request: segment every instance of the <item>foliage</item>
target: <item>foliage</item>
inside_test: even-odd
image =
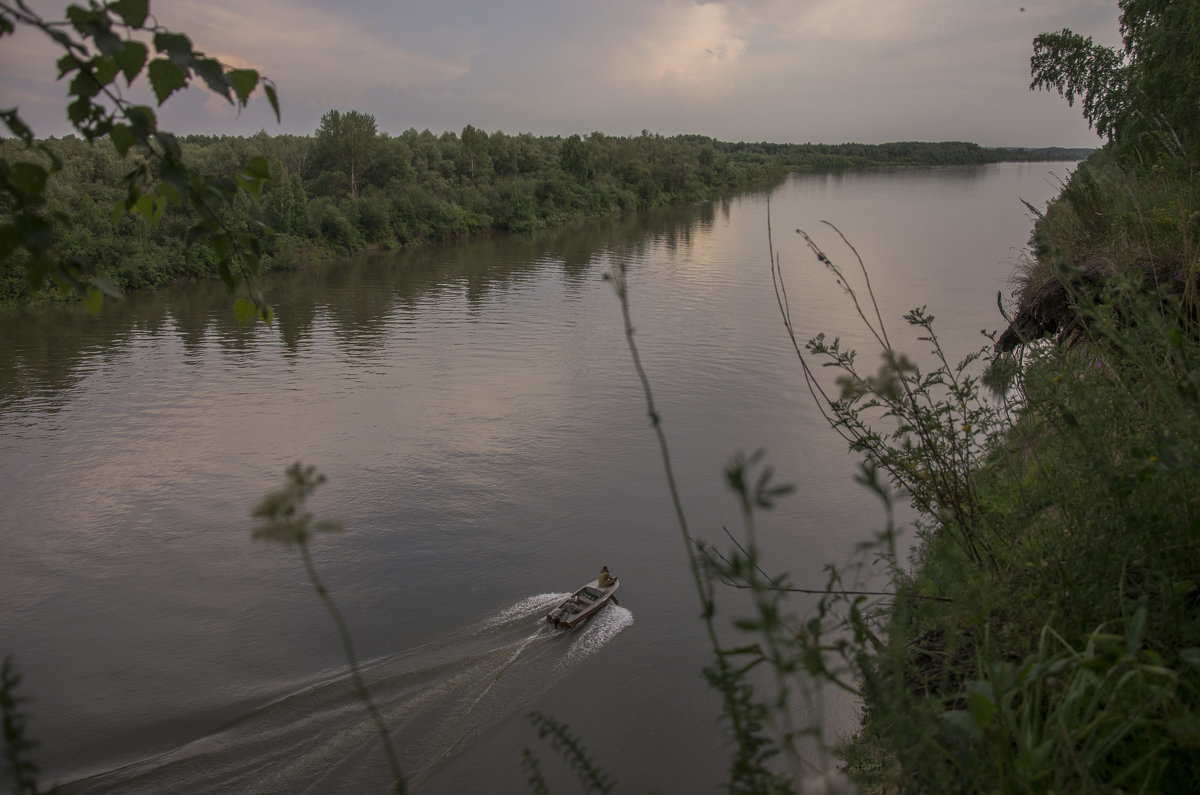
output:
[[[932,346],[933,378],[895,353],[876,313],[863,311],[842,270],[810,240],[813,252],[843,284],[884,354],[885,366],[877,377],[856,374],[853,353],[818,338],[796,353],[830,424],[910,496],[922,515],[911,575],[899,564],[889,526],[874,548],[891,570],[897,597],[886,614],[868,615],[854,602],[821,601],[814,622],[841,614],[850,635],[824,645],[797,635],[793,645],[814,655],[806,672],[836,687],[851,681],[864,701],[863,729],[841,749],[861,784],[891,792],[1192,791],[1200,781],[1200,624],[1195,577],[1200,558],[1194,500],[1200,483],[1200,347],[1188,302],[1167,287],[1149,289],[1135,273],[1119,273],[1072,296],[1088,335],[1072,344],[1032,347],[1021,359],[984,350],[977,356],[992,359],[990,383],[1009,394],[997,408],[963,364],[949,367],[923,310],[906,317]],[[822,357],[842,374],[842,396],[828,397],[806,356]],[[773,261],[785,323],[792,329],[784,285]],[[961,512],[953,502],[968,499],[973,510]]]
[[[1080,284],[1094,285],[1118,271],[1138,271],[1148,286],[1169,285],[1197,310],[1196,292],[1200,279],[1200,185],[1195,178],[1200,161],[1200,5],[1152,0],[1122,0],[1121,11],[1122,52],[1100,47],[1068,31],[1038,37],[1032,63],[1033,87],[1057,88],[1070,102],[1081,97],[1085,118],[1110,140],[1105,149],[1095,152],[1074,172],[1045,214],[1039,214],[1033,237],[1033,257],[1017,276],[1015,319],[1000,341],[1006,351],[1049,334],[1064,340],[1081,335],[1083,328],[1070,296]]]
[[[1010,538],[995,573],[987,576],[957,562],[958,551],[947,535],[929,539],[915,585],[953,597],[953,610],[927,604],[900,608],[892,617],[892,664],[877,662],[878,678],[893,684],[875,691],[870,722],[920,791],[953,785],[955,789],[984,789],[986,781],[1029,782],[1037,791],[1189,791],[1200,780],[1195,727],[1200,716],[1200,671],[1195,664],[1200,635],[1194,579],[1200,552],[1193,513],[1200,476],[1196,337],[1183,331],[1180,304],[1155,301],[1142,286],[1120,276],[1085,302],[1092,341],[1072,348],[1048,347],[1027,360],[1015,385],[1026,397],[1003,446],[979,474],[981,494],[991,509],[981,532]],[[944,726],[935,732],[898,717],[923,711],[929,727],[937,717]]]
[[[352,110],[343,114],[334,109],[323,115],[316,133],[314,152],[316,162],[330,164],[342,170],[348,181],[348,187],[351,198],[358,199],[362,172],[373,159],[378,140],[376,121],[373,116]]]
[[[617,791],[617,782],[598,768],[588,755],[582,741],[571,732],[567,726],[539,712],[532,712],[527,717],[536,728],[539,740],[549,740],[552,749],[561,756],[576,773],[585,794],[606,795]],[[523,754],[523,764],[529,773],[531,789],[536,792],[550,792],[536,757],[526,748]]]
[[[135,213],[157,225],[171,206],[188,206],[198,218],[186,233],[187,245],[203,242],[213,250],[216,270],[232,294],[243,286],[249,296],[235,301],[235,310],[243,320],[256,314],[269,323],[272,312],[256,286],[263,252],[259,234],[238,233],[227,224],[222,212],[244,194],[257,199],[269,177],[266,159],[252,158],[230,177],[203,174],[185,159],[179,138],[158,128],[154,110],[125,98],[119,81],[123,78],[128,89],[143,73],[160,106],[172,95],[198,81],[239,109],[246,106],[253,92],[260,86],[278,117],[280,109],[274,84],[255,70],[229,67],[195,49],[186,35],[170,31],[154,22],[147,0],[116,0],[68,6],[65,20],[47,20],[31,10],[24,0],[1,0],[0,5],[0,37],[14,33],[18,27],[34,29],[46,35],[63,53],[57,62],[60,79],[69,77],[67,115],[75,129],[88,143],[107,138],[118,155],[132,166],[118,181],[123,197],[112,206],[112,221],[115,226],[126,213]],[[72,226],[71,208],[49,207],[49,188],[53,179],[64,180],[64,163],[53,147],[35,140],[33,131],[21,120],[17,108],[0,111],[9,132],[24,145],[21,153],[9,147],[0,163],[0,197],[7,217],[0,224],[0,266],[22,269],[31,290],[40,290],[49,280],[63,290],[85,295],[95,308],[104,294],[120,295],[116,286],[97,271],[97,263],[77,255],[65,255],[56,244],[59,230]]]
[[[1187,792],[1200,786],[1200,621],[1195,573],[1200,567],[1200,536],[1194,508],[1200,488],[1200,342],[1196,323],[1197,237],[1195,56],[1200,30],[1195,3],[1121,2],[1125,53],[1106,50],[1067,31],[1038,38],[1033,64],[1034,84],[1083,100],[1085,116],[1111,143],[1077,170],[1035,228],[1033,259],[1027,269],[1012,341],[949,366],[923,308],[905,318],[932,347],[929,376],[894,349],[876,309],[865,267],[866,310],[842,270],[809,238],[810,249],[844,287],[884,357],[878,375],[859,372],[853,353],[819,335],[802,350],[795,340],[785,289],[778,275],[780,306],[811,389],[831,425],[922,512],[911,574],[901,566],[887,532],[876,547],[891,570],[897,596],[887,613],[868,615],[851,603],[839,606],[850,632],[845,641],[819,646],[797,639],[822,661],[807,670],[834,685],[855,680],[864,704],[863,728],[840,749],[861,785],[888,792]],[[840,372],[841,395],[832,396],[818,381],[809,356]],[[1055,343],[1035,341],[1046,332],[1059,332]]]
[[[632,339],[625,273],[614,272],[633,358],[643,387],[692,565],[715,660],[705,674],[723,696],[723,718],[731,744],[730,792],[791,792],[807,769],[819,774],[803,781],[808,791],[857,791],[821,746],[819,725],[794,726],[796,714],[813,715],[822,688],[844,688],[863,699],[863,728],[839,748],[860,785],[888,792],[1186,792],[1200,785],[1200,546],[1194,496],[1200,492],[1200,342],[1188,303],[1166,286],[1151,290],[1133,273],[1119,273],[1072,296],[1089,333],[1072,345],[1041,345],[1017,357],[987,348],[951,366],[923,309],[905,317],[930,348],[928,373],[895,350],[871,295],[869,275],[851,245],[869,299],[861,302],[845,271],[807,235],[812,252],[838,280],[883,354],[884,366],[876,376],[859,372],[855,353],[820,337],[798,346],[780,266],[771,253],[781,311],[815,399],[829,421],[866,459],[862,481],[889,507],[886,529],[859,552],[885,564],[895,590],[889,607],[841,586],[854,567],[833,570],[815,608],[802,618],[788,610],[788,577],[767,575],[756,542],[755,515],[785,494],[759,455],[734,458],[726,477],[743,510],[743,538],[726,552],[692,538],[675,492],[662,424]],[[889,484],[904,489],[922,515],[910,572],[898,555]],[[720,585],[749,590],[754,613],[732,623],[744,643],[718,643],[714,625]],[[840,373],[841,394],[833,397],[817,378],[817,360]],[[817,743],[817,759],[805,758],[796,741],[807,736]],[[982,360],[988,361],[990,393],[983,387]],[[806,711],[791,707],[797,697],[806,699]]]
[[[926,372],[905,355],[895,350],[875,304],[867,270],[851,245],[875,312],[869,317],[845,273],[805,232],[798,230],[816,256],[848,293],[858,316],[880,348],[883,362],[875,376],[859,372],[855,351],[843,349],[838,338],[830,344],[822,333],[806,344],[807,351],[822,365],[839,371],[840,396],[830,397],[815,377],[814,370],[799,347],[781,272],[773,267],[778,302],[789,336],[798,354],[807,381],[831,427],[847,440],[852,451],[863,453],[868,465],[886,470],[893,486],[911,494],[915,508],[959,536],[967,552],[976,563],[993,559],[989,543],[974,532],[982,509],[973,474],[997,440],[1002,409],[981,396],[980,377],[971,374],[971,368],[986,352],[975,352],[952,366],[933,330],[934,317],[920,307],[904,316],[910,326],[920,330],[919,341],[930,343],[933,368]],[[880,430],[877,421],[895,421],[895,427]]]
[[[564,138],[484,132],[469,125],[458,135],[409,130],[395,137],[379,132],[373,117],[356,111],[329,111],[314,136],[187,136],[177,139],[183,157],[200,173],[225,174],[253,162],[265,178],[257,202],[243,190],[216,215],[234,242],[259,238],[257,268],[283,267],[317,251],[356,251],[366,248],[411,246],[494,231],[524,233],[581,219],[701,200],[721,192],[780,177],[785,171],[910,164],[972,163],[1033,157],[1061,158],[1063,152],[1002,152],[962,143],[803,145],[725,143],[700,136],[664,137],[648,133],[627,139],[598,133]],[[121,159],[115,149],[72,138],[37,142],[46,155],[63,164],[46,188],[46,207],[74,220],[72,226],[51,229],[53,245],[66,258],[92,264],[95,275],[121,291],[219,274],[219,259],[211,250],[189,245],[190,217],[178,206],[166,205],[156,227],[126,214],[114,225],[107,208],[127,201],[123,181],[131,160],[145,157],[134,150]],[[21,264],[15,260],[0,264],[0,303],[19,304],[42,294],[24,279]],[[0,141],[0,156],[6,159],[25,152],[23,145]]]
[[[929,351],[922,366],[895,348],[872,296],[866,268],[853,248],[867,293],[862,301],[845,270],[806,234],[811,251],[844,287],[884,360],[877,374],[859,369],[856,353],[823,336],[799,345],[778,261],[771,252],[779,306],[812,394],[829,422],[866,459],[861,480],[888,508],[886,527],[855,564],[881,559],[893,580],[889,604],[843,587],[853,570],[833,568],[814,610],[801,617],[789,607],[787,576],[767,574],[756,539],[756,515],[787,494],[758,454],[733,459],[726,478],[742,509],[742,534],[726,552],[693,538],[675,485],[664,430],[633,337],[626,272],[613,271],[633,363],[641,382],[713,654],[705,675],[722,697],[722,719],[732,746],[728,789],[740,792],[788,792],[814,772],[809,787],[854,791],[827,755],[817,726],[794,726],[796,699],[812,703],[826,686],[848,690],[863,698],[863,729],[841,747],[859,783],[891,792],[1195,791],[1200,781],[1200,529],[1194,510],[1200,487],[1200,341],[1195,320],[1195,193],[1188,179],[1195,127],[1170,89],[1193,66],[1195,4],[1122,1],[1126,53],[1104,52],[1067,31],[1039,39],[1034,82],[1083,100],[1087,119],[1114,140],[1112,169],[1083,169],[1064,188],[1064,199],[1039,222],[1036,257],[1064,274],[1098,232],[1115,261],[1167,260],[1182,264],[1182,287],[1143,277],[1138,269],[1110,269],[1088,282],[1061,280],[1081,333],[1059,343],[1025,341],[1019,352],[1000,354],[990,347],[952,364],[934,333],[934,318],[922,307],[904,318]],[[350,247],[391,234],[403,243],[474,231],[502,218],[515,229],[689,196],[778,168],[868,163],[868,152],[712,142],[699,137],[613,139],[599,134],[564,140],[481,133],[471,128],[461,135],[408,132],[396,139],[377,136],[378,162],[335,173],[328,158],[296,156],[295,140],[283,142],[271,167],[300,177],[310,231],[326,225]],[[322,478],[297,464],[288,471],[289,484],[255,509],[265,523],[256,536],[298,546],[312,584],[336,620],[356,682],[362,685],[347,628],[317,576],[306,546],[318,524],[303,506]],[[563,724],[538,714],[530,718],[594,793],[616,789]],[[895,487],[921,512],[917,549],[902,561],[890,508]],[[731,622],[739,642],[722,641],[716,622],[721,586],[748,590],[753,613]],[[359,693],[375,721],[401,789],[386,728],[363,685]],[[523,757],[534,791],[548,790],[535,756]],[[1121,231],[1141,228],[1141,237],[1115,233],[1106,212],[1122,205]],[[821,383],[817,363],[838,373],[838,395]],[[803,758],[803,738],[816,740],[818,759]],[[892,158],[931,156],[896,145]],[[507,199],[520,208],[502,216]]]
[[[1120,122],[1129,115],[1128,68],[1121,54],[1110,48],[1095,44],[1091,37],[1086,38],[1065,28],[1062,32],[1041,34],[1035,40],[1031,68],[1034,78],[1030,88],[1056,90],[1073,106],[1077,98],[1081,100],[1083,115],[1099,134],[1110,139],[1115,136]]]
[[[1103,150],[1080,165],[1042,217],[1037,220],[1032,237],[1033,257],[1017,276],[1015,293],[1019,310],[1034,310],[1041,295],[1058,283],[1067,286],[1080,282],[1094,282],[1118,272],[1131,271],[1140,274],[1148,285],[1169,286],[1195,308],[1200,263],[1200,183],[1192,178],[1181,178],[1157,169],[1149,172],[1133,167]],[[1075,326],[1068,317],[1056,328],[1027,328],[1024,335],[1028,340],[1058,330],[1068,335]]]
[[[1200,727],[1181,705],[1196,703],[1196,680],[1187,670],[1200,664],[1200,648],[1183,651],[1180,671],[1166,666],[1160,652],[1141,649],[1146,618],[1146,605],[1139,605],[1122,633],[1095,630],[1078,650],[1048,627],[1044,628],[1037,651],[1018,663],[994,659],[985,666],[982,678],[964,685],[965,706],[942,712],[945,734],[957,757],[942,762],[957,762],[964,770],[955,776],[970,781],[990,773],[1037,791],[1167,790],[1183,791],[1190,783],[1174,766],[1188,767],[1179,757],[1200,748]]]
[[[38,768],[29,755],[38,744],[27,736],[27,714],[20,709],[23,699],[16,694],[21,681],[10,656],[5,657],[0,673],[0,719],[2,723],[4,743],[4,758],[7,776],[14,788],[13,792],[22,795],[38,795],[37,781]]]
[[[1194,160],[1200,156],[1200,5],[1176,0],[1120,0],[1123,51],[1099,45],[1069,30],[1042,34],[1035,39],[1031,67],[1033,78],[1031,88],[1057,90],[1071,104],[1081,98],[1083,115],[1099,134],[1125,148],[1136,147],[1145,152],[1165,152],[1174,157]]]

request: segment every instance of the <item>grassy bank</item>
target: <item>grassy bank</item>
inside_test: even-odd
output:
[[[858,435],[858,447],[921,509],[920,544],[894,581],[899,595],[883,620],[838,656],[863,685],[863,730],[842,748],[851,772],[871,792],[1191,792],[1200,790],[1200,337],[1196,302],[1200,193],[1188,168],[1137,168],[1105,151],[1080,166],[1034,229],[1032,257],[1018,280],[1016,318],[997,349],[980,352],[990,365],[980,382],[971,379],[978,366],[948,366],[927,375],[896,366],[889,396],[880,381],[853,376],[833,412],[871,424],[881,407],[900,420],[901,432]]]

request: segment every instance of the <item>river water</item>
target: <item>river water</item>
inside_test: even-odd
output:
[[[834,222],[863,256],[896,345],[919,353],[927,346],[903,331],[902,312],[927,304],[950,351],[960,356],[985,344],[979,332],[1003,325],[995,305],[1024,249],[1032,220],[1021,199],[1042,207],[1069,168],[1066,164],[1005,164],[794,176],[773,187],[691,207],[584,224],[531,237],[504,237],[354,258],[268,279],[276,325],[238,330],[227,295],[209,283],[107,302],[96,318],[74,307],[0,319],[0,653],[11,653],[21,673],[44,783],[76,781],[75,791],[185,792],[359,792],[386,789],[388,775],[362,706],[350,699],[336,627],[309,585],[297,551],[252,540],[250,509],[298,459],[328,476],[309,507],[345,529],[312,542],[314,563],[347,620],[412,787],[421,792],[523,791],[522,748],[534,750],[553,782],[569,775],[524,715],[536,710],[569,724],[602,767],[633,791],[713,792],[726,777],[716,698],[701,677],[707,646],[655,439],[625,339],[618,300],[604,274],[619,264],[627,271],[635,336],[661,414],[693,534],[719,544],[741,525],[736,501],[723,485],[722,468],[735,452],[764,448],[779,477],[798,488],[758,525],[770,566],[801,586],[820,587],[825,563],[841,563],[884,525],[883,508],[853,479],[856,461],[819,418],[781,325],[769,271],[767,210],[798,330],[838,335],[876,361],[845,294],[792,230],[802,226],[848,269],[856,262],[824,220]],[[620,602],[570,634],[549,632],[539,619],[556,599],[595,576],[602,564],[621,577]],[[825,716],[831,733],[853,728],[853,708],[843,702]],[[718,618],[727,625],[741,605],[730,593]]]

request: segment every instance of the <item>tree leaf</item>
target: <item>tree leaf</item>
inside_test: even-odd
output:
[[[280,107],[276,90],[274,84],[264,78],[262,85],[267,98],[274,112],[277,123],[281,123],[281,118]]]
[[[257,179],[266,180],[270,180],[270,165],[268,159],[262,155],[257,155],[249,160],[243,170],[244,173]]]
[[[130,125],[136,139],[141,142],[148,142],[149,138],[157,130],[157,122],[155,113],[150,107],[141,105],[131,107],[126,111],[125,116]]]
[[[80,6],[72,4],[66,10],[66,16],[76,30],[83,35],[87,35],[94,31],[97,25],[98,13]]]
[[[133,81],[145,65],[149,52],[147,46],[141,42],[131,40],[126,42],[125,47],[114,56],[114,60],[127,80],[127,85],[131,85]]]
[[[182,151],[177,138],[173,133],[165,132],[156,132],[153,137],[158,143],[161,146],[164,158],[171,162],[182,160]]]
[[[230,85],[226,78],[222,65],[214,58],[200,58],[193,65],[193,71],[202,78],[212,91],[224,97],[232,104],[233,100],[230,91]]]
[[[192,55],[192,42],[186,35],[174,33],[167,31],[160,31],[155,33],[153,40],[154,46],[157,52],[166,53],[170,55],[184,55],[190,59]]]
[[[230,238],[228,232],[223,232],[211,233],[208,236],[210,245],[224,265],[225,269],[228,270],[228,264],[229,252],[231,244]],[[236,285],[226,279],[226,282],[232,290]]]
[[[258,314],[258,308],[252,300],[242,297],[238,297],[234,302],[234,312],[240,328],[244,328],[251,323],[252,323]]]
[[[148,69],[148,75],[159,105],[162,105],[169,96],[176,91],[186,86],[187,82],[185,73],[172,61],[160,58],[156,58],[150,62]]]
[[[115,124],[109,134],[110,139],[117,153],[123,158],[126,156],[130,148],[136,143],[136,139],[132,130],[129,125],[123,124]]]
[[[149,12],[149,0],[115,0],[109,4],[109,8],[118,14],[126,25],[133,28],[140,28],[144,25]]]
[[[123,292],[112,282],[107,277],[98,274],[92,276],[92,280],[94,287],[107,296],[115,298],[123,298]]]
[[[27,144],[33,143],[33,134],[31,129],[21,120],[17,114],[16,108],[0,111],[0,116],[4,121],[10,132],[15,136]]]
[[[259,73],[253,69],[229,69],[226,74],[227,79],[231,82],[239,100],[241,107],[246,105],[250,95],[259,82]]]
[[[180,194],[176,187],[167,182],[160,182],[156,189],[156,193],[169,203],[180,204],[182,203]]]
[[[111,57],[122,50],[126,40],[106,29],[101,29],[94,32],[93,37],[94,44],[101,54],[106,57]]]
[[[262,255],[261,241],[255,235],[248,233],[244,233],[238,236],[238,243],[244,249],[243,260],[255,273],[259,263],[247,260],[245,255],[250,254],[256,259]]]
[[[134,205],[131,209],[140,214],[149,221],[154,222],[154,214],[155,206],[154,197],[143,194],[138,197]]]
[[[9,166],[6,176],[20,199],[24,203],[40,203],[44,198],[44,193],[48,176],[46,169],[36,163],[18,162]]]
[[[102,87],[90,64],[81,64],[79,71],[71,81],[68,90],[69,95],[77,97],[82,100],[89,100],[101,91]]]
[[[242,188],[256,199],[260,197],[265,182],[269,181],[270,177],[269,163],[264,156],[257,156],[249,161],[245,167],[237,176],[238,182]]]
[[[57,64],[59,72],[58,77],[61,78],[80,68],[82,64],[77,57],[69,53],[58,59]]]
[[[226,286],[227,290],[231,293],[237,289],[238,280],[233,273],[230,266],[230,258],[224,257],[218,261],[217,266],[218,275]]]
[[[64,49],[69,51],[75,47],[75,44],[67,34],[61,30],[50,28],[52,29],[46,30],[46,34]]]
[[[103,299],[103,294],[100,290],[93,286],[89,286],[86,292],[85,303],[91,316],[96,316],[99,312]]]
[[[94,76],[96,81],[101,87],[106,86],[112,82],[121,71],[118,64],[114,58],[97,58],[94,62]]]

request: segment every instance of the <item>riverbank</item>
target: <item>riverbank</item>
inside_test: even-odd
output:
[[[867,454],[912,491],[922,516],[913,568],[895,577],[899,597],[854,667],[863,684],[864,716],[861,731],[841,749],[851,771],[868,792],[1188,792],[1200,785],[1200,440],[1200,344],[1197,332],[1197,223],[1200,195],[1187,172],[1146,174],[1101,152],[1082,164],[1034,228],[1035,251],[1017,291],[1016,317],[1040,317],[1040,327],[1014,322],[1006,352],[986,351],[990,369],[977,384],[953,368],[929,402],[930,414],[907,409],[913,443],[906,458],[886,441]],[[1063,298],[1056,303],[1045,300],[1047,282],[1058,285]]]
[[[229,174],[260,154],[270,162],[270,178],[256,202],[242,195],[223,216],[231,234],[255,236],[262,244],[262,269],[296,268],[306,261],[374,249],[399,249],[496,233],[527,233],[601,217],[690,203],[773,181],[792,171],[816,172],[889,166],[975,164],[1015,160],[1059,160],[1083,155],[1078,150],[997,150],[959,142],[859,145],[727,143],[696,135],[667,137],[645,133],[631,139],[594,134],[564,138],[487,133],[468,127],[460,134],[410,130],[398,136],[373,134],[349,167],[339,143],[319,136],[182,137],[183,155],[203,174]],[[209,248],[187,243],[193,220],[187,210],[171,205],[155,226],[136,213],[126,213],[114,225],[111,209],[126,198],[123,179],[131,164],[105,143],[68,138],[40,142],[62,165],[50,181],[48,210],[72,221],[54,232],[57,253],[99,273],[125,292],[216,276],[216,258]],[[19,256],[11,256],[0,269],[0,308],[59,300],[57,292],[31,288]],[[0,152],[23,158],[31,154],[12,141],[0,142]]]

